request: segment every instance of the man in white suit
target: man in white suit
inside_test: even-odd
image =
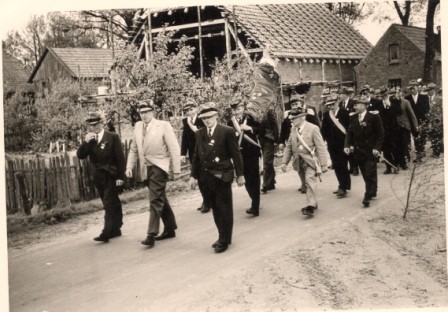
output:
[[[150,248],[154,246],[155,240],[161,240],[175,237],[175,231],[177,228],[175,217],[166,195],[166,185],[168,178],[168,173],[171,162],[174,179],[179,177],[181,164],[180,159],[180,148],[173,129],[169,122],[158,120],[154,118],[154,105],[152,100],[139,101],[139,111],[142,121],[137,122],[134,127],[134,139],[131,144],[126,169],[126,177],[132,177],[132,170],[138,159],[140,164],[140,175],[142,181],[147,181],[149,190],[150,204],[150,215],[147,236],[141,243]],[[160,223],[161,218],[165,226],[162,234],[158,236]]]
[[[283,172],[286,172],[286,167],[292,156],[294,157],[293,168],[304,176],[302,177],[306,184],[307,205],[301,210],[304,215],[313,216],[314,210],[318,207],[316,198],[317,178],[321,174],[327,171],[327,152],[319,127],[311,123],[306,121],[307,111],[301,108],[299,108],[289,114],[293,125],[291,133],[285,148],[281,168]]]

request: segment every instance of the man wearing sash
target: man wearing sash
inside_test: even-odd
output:
[[[197,117],[197,106],[196,101],[189,99],[183,108],[184,113],[188,116],[182,120],[183,125],[183,129],[181,141],[181,162],[185,162],[187,154],[190,162],[192,161],[195,145],[195,132],[205,126],[201,119]],[[210,211],[210,207],[205,201],[205,197],[202,190],[203,189],[202,185],[198,184],[203,200],[203,202],[197,210],[203,213],[206,213]]]
[[[304,215],[313,216],[314,212],[318,207],[316,196],[317,178],[323,173],[327,171],[327,154],[324,141],[321,135],[319,127],[311,123],[306,121],[306,117],[307,113],[305,109],[299,108],[289,114],[293,125],[290,137],[286,145],[281,166],[282,171],[286,173],[286,167],[293,156],[294,158],[293,165],[293,169],[304,175],[303,176],[306,186],[307,205],[300,210]]]
[[[369,207],[371,199],[376,197],[378,185],[377,180],[377,157],[383,144],[384,136],[383,126],[379,114],[366,110],[371,101],[363,98],[356,100],[355,107],[356,113],[350,117],[350,125],[347,132],[344,146],[344,151],[348,156],[351,152],[356,160],[357,160],[365,183],[365,192],[363,202],[364,207]]]
[[[337,107],[337,96],[335,96],[326,98],[325,106],[330,110],[323,114],[322,129],[322,134],[323,138],[327,143],[328,152],[329,152],[333,168],[339,184],[338,189],[334,193],[339,198],[344,198],[347,194],[347,190],[350,190],[351,186],[351,182],[350,173],[348,169],[348,155],[344,153],[344,144],[347,130],[350,122],[349,113],[342,104]]]
[[[244,113],[244,103],[242,98],[236,98],[231,104],[232,116],[227,125],[234,128],[237,136],[243,160],[245,184],[246,189],[252,201],[250,208],[246,210],[246,213],[255,216],[259,216],[260,196],[260,186],[261,184],[259,170],[259,159],[261,156],[261,149],[257,137],[259,129],[259,123],[256,122],[252,116]]]

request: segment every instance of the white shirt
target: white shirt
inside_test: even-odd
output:
[[[418,97],[419,94],[417,93],[416,95],[412,95],[412,97],[414,101],[415,105],[417,103]]]
[[[347,99],[344,103],[343,105],[344,109],[347,109],[348,107],[349,100]]]
[[[211,134],[209,135],[212,136],[216,127],[218,123],[216,122],[211,128],[207,128],[207,134]]]
[[[365,116],[367,111],[362,112],[364,113],[358,114],[359,121],[362,122],[363,119],[364,121]]]
[[[102,129],[97,135],[98,141],[97,139],[97,143],[101,142],[102,139],[104,134],[104,129]]]

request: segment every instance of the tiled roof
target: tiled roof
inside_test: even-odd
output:
[[[9,56],[5,53],[3,53],[3,81],[4,89],[14,90],[15,91],[19,89],[30,90],[32,89],[32,85],[28,84],[27,81],[29,73],[18,60],[14,58]]]
[[[96,78],[107,77],[110,69],[113,63],[112,50],[104,49],[82,48],[47,48],[32,73],[29,82],[33,79],[35,74],[40,66],[47,53],[50,53],[64,65],[73,77],[80,78],[78,77],[87,78]]]
[[[426,32],[425,28],[414,27],[406,26],[395,24],[392,25],[395,27],[401,32],[417,46],[421,51],[425,52],[426,43],[425,42],[425,32]]]
[[[235,14],[239,25],[261,46],[270,45],[272,54],[279,57],[318,58],[340,58],[362,59],[372,48],[371,44],[357,31],[328,10],[323,4],[313,3],[297,3],[295,4],[253,5],[241,6],[235,6]],[[228,13],[233,12],[233,6],[223,6]]]

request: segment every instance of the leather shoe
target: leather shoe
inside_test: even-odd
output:
[[[147,235],[146,239],[142,241],[141,240],[141,244],[148,246],[150,248],[152,248],[153,247],[155,243],[155,239],[154,235],[150,234],[148,235]]]
[[[204,207],[201,211],[201,213],[208,213],[210,211],[210,207]]]
[[[199,211],[200,211],[205,208],[204,204],[203,204],[198,208],[196,209]]]
[[[353,174],[354,176],[358,176],[359,175],[359,171],[360,170],[357,169],[353,170]]]
[[[301,186],[298,190],[300,193],[305,194],[306,192],[306,186]]]
[[[302,208],[301,212],[303,212],[301,213],[308,216],[312,216],[314,215],[314,211],[315,207],[311,206],[307,206],[307,207]]]
[[[338,194],[337,192],[337,197],[340,198],[342,198],[346,196],[347,195],[347,191],[342,189],[339,189]]]
[[[393,172],[389,169],[386,170],[386,172],[385,170],[383,174],[388,175],[386,174],[390,174]]]
[[[250,208],[246,210],[247,215],[248,214],[251,214],[256,217],[257,216],[259,216],[259,211],[258,211],[253,208]]]
[[[365,208],[369,207],[370,203],[371,197],[364,197],[363,202],[362,200],[362,204],[363,204]]]
[[[169,231],[167,232],[163,232],[158,236],[157,236],[153,239],[158,240],[162,240],[176,237],[175,231]]]
[[[110,238],[118,237],[122,235],[121,230],[119,229],[117,230],[113,230],[111,233]]]
[[[228,249],[228,244],[223,243],[219,242],[214,248],[215,249],[215,253],[221,253]]]
[[[109,237],[106,236],[102,234],[98,235],[100,236],[94,238],[93,240],[96,241],[103,242],[107,243],[109,241]]]
[[[339,188],[332,193],[334,194],[338,194],[340,189]]]

